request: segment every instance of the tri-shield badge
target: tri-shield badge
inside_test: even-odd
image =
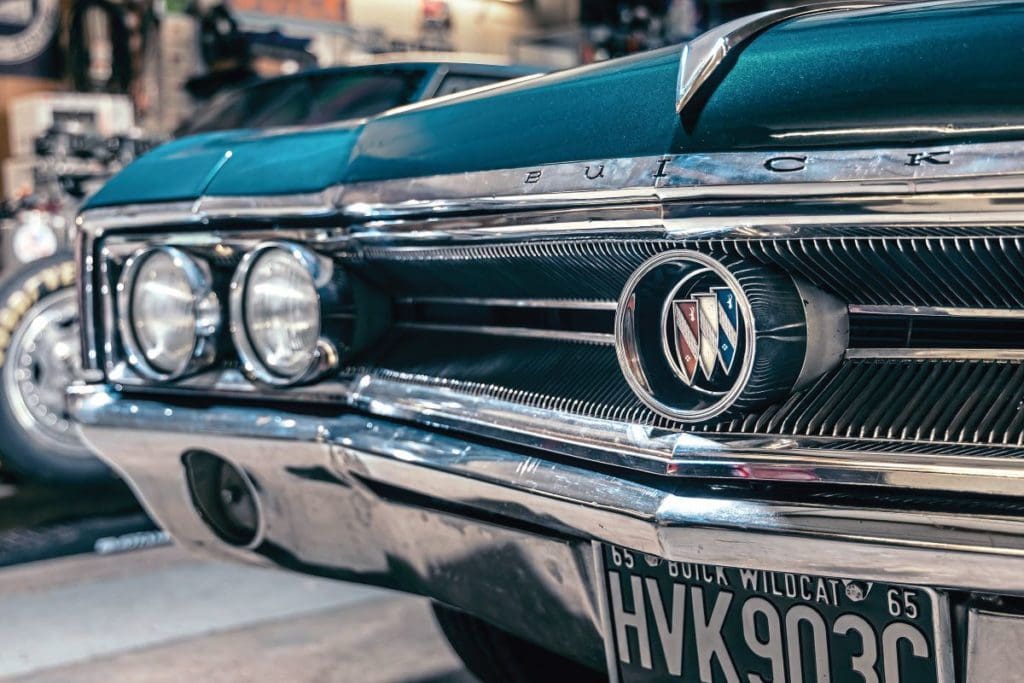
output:
[[[693,300],[673,301],[673,311],[677,359],[679,368],[684,379],[688,385],[692,383],[698,366],[698,353],[700,345],[700,330],[697,303]]]
[[[683,379],[688,385],[692,385],[699,367],[705,378],[710,380],[718,363],[726,373],[731,371],[737,353],[739,314],[734,293],[729,288],[713,288],[707,293],[697,294],[687,299],[673,301],[672,306],[675,335],[676,362]]]
[[[806,383],[838,367],[848,348],[848,304],[806,282],[798,282],[785,272],[734,253],[710,254],[690,249],[669,249],[650,256],[629,277],[615,306],[615,354],[625,382],[641,403],[658,415],[671,420],[706,425],[722,416],[732,419],[750,415],[760,407],[785,400]]]
[[[719,327],[718,298],[713,292],[705,294],[698,294],[693,297],[698,304],[700,324],[700,348],[698,354],[701,368],[706,379],[710,379],[714,372],[718,351]]]
[[[726,374],[731,371],[737,350],[739,315],[737,308],[735,295],[729,288],[717,288],[713,290],[717,297],[719,322],[718,327],[718,358]]]

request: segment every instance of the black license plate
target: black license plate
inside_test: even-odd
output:
[[[602,544],[595,544],[603,585],[608,660],[612,681],[627,683],[680,680],[707,683],[801,683],[946,683],[951,680],[951,643],[944,595],[927,588],[795,573],[764,571],[687,562],[671,562],[633,551]]]

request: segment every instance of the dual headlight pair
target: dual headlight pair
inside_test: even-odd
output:
[[[335,365],[338,357],[334,346],[321,335],[321,295],[332,280],[332,263],[296,244],[269,241],[258,246],[244,257],[231,279],[229,297],[231,337],[247,375],[267,385],[285,386],[306,381]],[[160,381],[176,379],[211,365],[216,356],[223,315],[209,263],[172,246],[159,246],[137,252],[126,263],[117,286],[121,338],[130,364],[147,378]]]

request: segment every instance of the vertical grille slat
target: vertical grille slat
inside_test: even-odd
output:
[[[459,348],[461,360],[456,363],[439,354],[383,356],[370,372],[403,381],[435,385],[516,402],[533,408],[641,424],[673,431],[697,431],[708,434],[807,437],[899,444],[928,443],[1019,446],[1024,436],[1024,361],[848,360],[808,388],[762,410],[706,425],[688,425],[661,418],[637,401],[623,379],[611,346],[519,339],[500,361],[488,360],[494,340],[455,333],[435,333],[422,346],[431,349]]]
[[[1004,398],[1002,402],[996,402],[991,411],[991,419],[986,418],[979,427],[979,433],[975,440],[982,442],[1008,443],[1009,436],[1008,427],[1015,416],[1023,414],[1022,403],[1024,399],[1024,364],[1015,366],[1013,376],[1008,380],[1009,390],[1002,392]]]
[[[887,435],[891,438],[905,439],[919,426],[929,402],[934,399],[936,389],[942,385],[943,368],[934,369],[922,365],[916,374],[919,376],[924,374],[923,381],[918,381],[916,392],[907,401],[902,410],[897,416]]]

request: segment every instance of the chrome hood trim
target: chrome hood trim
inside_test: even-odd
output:
[[[655,204],[676,200],[896,196],[948,193],[1003,192],[1024,189],[1024,149],[1017,143],[996,142],[929,147],[907,147],[863,150],[793,150],[704,154],[669,154],[661,156],[590,160],[519,168],[336,185],[308,195],[204,196],[194,201],[127,205],[89,209],[78,218],[78,226],[94,239],[108,230],[236,218],[337,216],[342,223],[422,216],[433,218],[455,213],[567,207],[592,205]]]

